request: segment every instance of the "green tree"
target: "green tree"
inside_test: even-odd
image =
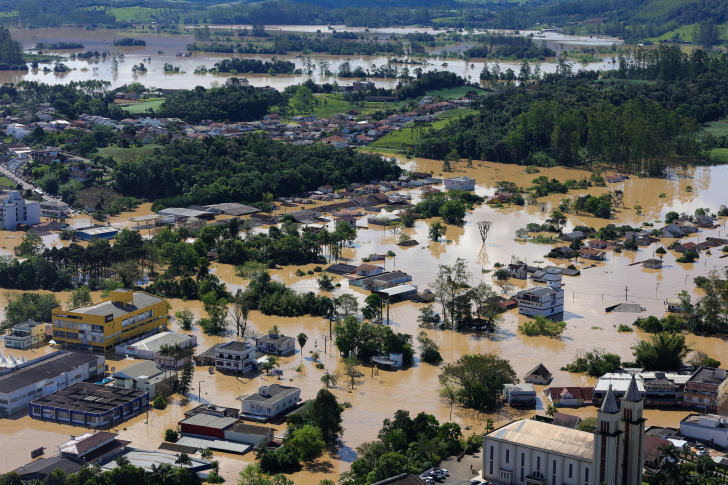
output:
[[[334,372],[325,371],[321,378],[321,382],[325,384],[327,389],[331,386],[335,386],[337,382],[338,378],[338,373]]]
[[[382,300],[380,296],[373,293],[365,299],[365,306],[362,310],[363,317],[369,320],[373,321],[382,319]]]
[[[178,441],[179,437],[179,435],[176,430],[170,429],[169,428],[165,430],[164,440],[168,442],[174,443]]]
[[[179,389],[178,391],[180,395],[185,396],[189,393],[193,381],[194,371],[194,364],[192,358],[191,351],[190,349],[187,359],[184,364],[182,370],[179,380]]]
[[[687,354],[692,350],[686,343],[684,334],[672,333],[663,332],[658,334],[652,335],[646,340],[640,341],[632,347],[636,364],[648,371],[656,370],[677,369],[682,365]]]
[[[447,364],[443,367],[439,377],[440,382],[443,387],[450,386],[458,391],[458,402],[464,406],[477,409],[492,409],[495,405],[502,389],[503,385],[518,382],[516,374],[508,361],[493,354],[467,354],[462,356],[454,363]]]
[[[288,442],[288,443],[296,452],[300,460],[304,462],[309,462],[318,457],[325,448],[326,444],[323,439],[322,431],[317,427],[310,425],[307,425],[294,431]]]
[[[90,292],[90,289],[86,286],[80,286],[72,291],[69,296],[67,303],[68,310],[72,310],[84,306],[89,306],[93,304]]]
[[[350,357],[346,357],[342,358],[342,361],[344,368],[343,374],[350,379],[350,383],[352,390],[355,387],[356,379],[363,377],[363,373],[358,370],[358,368],[360,365],[359,360],[354,356]]]
[[[185,331],[189,331],[192,329],[192,325],[194,320],[194,315],[192,311],[188,308],[184,308],[175,312],[175,317],[179,322],[181,329]]]
[[[439,241],[440,238],[445,235],[446,231],[446,227],[442,223],[441,221],[433,221],[429,226],[428,236],[430,240],[435,241]]]
[[[465,207],[459,200],[449,200],[444,203],[440,209],[439,214],[445,222],[450,223],[448,224],[462,225],[466,214]]]

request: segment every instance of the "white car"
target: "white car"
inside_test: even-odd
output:
[[[708,452],[704,450],[697,451],[696,456],[700,457],[707,456],[710,454]]]

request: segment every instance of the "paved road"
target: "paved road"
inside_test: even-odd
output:
[[[33,186],[23,180],[16,177],[7,167],[0,165],[0,172],[5,176],[11,180],[19,184],[24,189],[33,189]]]

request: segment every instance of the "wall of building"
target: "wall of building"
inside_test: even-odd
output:
[[[709,442],[712,440],[715,444],[724,447],[728,447],[728,428],[716,428],[685,422],[680,422],[680,434],[683,436]]]
[[[266,444],[273,439],[273,434],[271,430],[267,436],[254,435],[250,434],[234,432],[235,431],[226,430],[224,433],[224,438],[228,440],[235,441],[257,445],[261,441]]]

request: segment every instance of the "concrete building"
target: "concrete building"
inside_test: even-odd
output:
[[[110,298],[96,304],[71,310],[64,310],[60,307],[52,311],[54,340],[65,347],[94,350],[100,352],[111,349],[120,343],[166,329],[168,324],[167,305],[166,300],[147,293],[125,289],[113,290]]]
[[[294,354],[295,352],[296,339],[291,336],[285,336],[281,334],[268,334],[257,339],[257,349],[258,351],[279,356],[284,355]]]
[[[641,485],[644,459],[644,436],[643,402],[633,378],[620,411],[613,393],[610,389],[598,414],[596,430],[594,434],[535,420],[525,420],[515,421],[488,434],[483,437],[483,477],[497,485],[544,485],[548,484],[561,485]]]
[[[26,349],[32,347],[36,347],[45,341],[45,324],[29,320],[14,326],[4,338],[5,347],[19,349]]]
[[[129,342],[115,347],[115,354],[120,355],[134,356],[138,358],[151,360],[165,367],[178,368],[182,367],[188,358],[192,347],[196,346],[197,342],[197,336],[170,332],[162,332],[135,342]],[[178,345],[183,349],[177,355],[169,356],[164,356],[160,354],[160,350],[165,346],[174,346]]]
[[[215,366],[217,370],[224,371],[246,372],[252,370],[255,359],[255,349],[249,344],[245,342],[240,342],[234,341],[219,346],[215,348]]]
[[[104,368],[105,360],[103,356],[75,353],[64,351],[56,351],[8,369],[0,370],[0,415],[12,413],[27,409],[28,403],[40,396],[45,396],[70,385],[91,379],[97,379],[104,374]]]
[[[662,260],[658,259],[648,259],[642,262],[643,267],[650,269],[661,269],[662,267]]]
[[[503,402],[512,406],[535,406],[538,401],[536,393],[535,386],[532,384],[524,383],[526,384],[506,384],[503,388]]]
[[[159,389],[163,386],[167,386],[172,389],[174,388],[176,376],[174,371],[166,370],[161,367],[153,361],[142,361],[115,372],[112,376],[114,379],[114,387],[129,389],[136,389],[141,390],[149,394],[149,399],[153,399],[157,396]]]
[[[182,433],[190,435],[210,437],[210,438],[225,439],[225,430],[229,429],[239,422],[238,417],[224,417],[201,413],[194,415],[179,422],[179,426]]]
[[[94,227],[85,229],[81,229],[76,231],[76,235],[79,240],[85,241],[89,241],[93,238],[104,239],[113,239],[120,232],[117,228],[109,226],[104,226],[102,227]]]
[[[708,414],[691,414],[680,421],[680,434],[684,437],[696,439],[704,443],[708,443],[712,446],[716,445],[723,448],[728,447],[728,417],[722,415]]]
[[[34,400],[28,406],[30,417],[34,419],[88,427],[101,428],[117,424],[129,418],[143,410],[149,403],[149,394],[143,391],[106,386],[87,383],[76,383],[45,396]]]
[[[471,191],[475,190],[476,179],[465,176],[457,177],[448,178],[444,179],[445,188],[449,190],[462,190]]]
[[[518,310],[520,314],[532,316],[540,315],[543,316],[549,316],[563,313],[564,309],[564,291],[561,287],[561,272],[554,269],[548,269],[544,277],[547,287],[536,287],[518,292],[516,297],[518,304]]]
[[[122,454],[129,462],[133,466],[142,468],[147,472],[152,473],[162,465],[167,464],[174,468],[183,467],[197,473],[211,468],[210,461],[190,456],[191,465],[181,465],[177,463],[179,454],[175,453],[166,453],[159,451],[154,451],[130,447],[127,447]],[[118,467],[116,460],[112,460],[102,466],[103,471],[109,471]]]
[[[301,388],[283,386],[276,384],[260,386],[258,393],[250,395],[242,399],[242,414],[247,417],[268,419],[279,415],[297,406],[300,399]]]
[[[41,457],[26,464],[12,471],[19,475],[23,483],[26,483],[35,480],[43,481],[46,477],[57,469],[64,471],[68,475],[75,473],[84,467],[84,463],[73,459],[59,456],[45,458]]]
[[[226,440],[248,443],[254,445],[261,443],[265,445],[271,442],[274,437],[274,432],[273,428],[242,423],[236,423],[233,427],[227,428],[224,432],[224,436]]]
[[[40,204],[40,211],[42,217],[48,217],[63,218],[68,216],[69,212],[69,205],[61,201],[55,200],[43,200]]]
[[[6,229],[14,229],[19,224],[34,225],[40,223],[40,204],[35,201],[25,200],[21,195],[19,191],[9,191],[7,198],[0,199],[0,227]]]
[[[728,371],[725,369],[706,367],[700,367],[686,383],[685,385],[683,401],[683,407],[697,409],[707,412],[715,412],[719,410],[724,411],[728,395],[726,392],[728,389]]]

